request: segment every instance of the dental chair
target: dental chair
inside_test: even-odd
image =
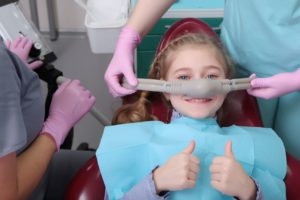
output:
[[[260,116],[257,103],[255,98],[247,94],[247,91],[236,91],[230,93],[223,106],[223,116],[220,120],[222,126],[229,126],[233,124],[244,126],[251,126],[262,127],[263,125]],[[79,170],[77,175],[73,179],[66,193],[66,200],[101,200],[104,198],[105,188],[97,162],[96,157],[93,157]],[[177,22],[167,31],[160,42],[157,51],[157,53],[171,40],[181,34],[189,32],[195,32],[201,30],[206,32],[217,38],[217,36],[209,26],[199,20],[191,18],[187,18]],[[287,154],[288,168],[287,175],[285,180],[287,191],[287,200],[300,200],[300,194],[298,190],[300,187],[300,161]],[[171,115],[171,111],[167,109],[161,99],[157,98],[152,101],[152,113],[162,121],[169,122]]]

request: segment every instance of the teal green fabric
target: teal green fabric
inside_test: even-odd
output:
[[[222,26],[222,31],[221,35],[222,41],[229,50],[230,54],[237,62],[241,67],[250,72],[255,72],[260,76],[267,76],[286,71],[293,71],[300,67],[300,59],[298,59],[300,52],[300,37],[298,33],[300,32],[300,0],[294,0],[285,1],[279,0],[253,0],[249,1],[229,0],[225,2],[224,14],[224,18]]]
[[[283,96],[278,100],[278,104],[277,115],[275,119],[274,128],[283,141],[285,145],[287,152],[288,152],[293,155],[300,160],[300,122],[299,124],[300,115],[299,117],[300,111],[300,91]]]
[[[224,8],[224,19],[222,25],[221,38],[223,43],[238,66],[238,70],[239,75],[244,77],[254,73],[259,77],[267,77],[278,73],[294,71],[300,67],[300,61],[299,57],[300,53],[300,0],[291,0],[287,1],[279,0],[251,0],[247,1],[235,0],[226,0]],[[298,122],[300,117],[300,93],[296,92],[291,95],[292,97],[286,96],[271,100],[260,100],[258,101],[263,121],[266,127],[272,127],[282,138],[288,152],[300,160],[300,123]],[[290,107],[292,104],[293,110],[289,113],[285,109]]]
[[[101,173],[110,199],[119,199],[135,185],[139,182],[154,169],[157,165],[161,165],[167,161],[170,157],[180,152],[194,139],[196,143],[196,147],[193,153],[200,159],[201,167],[196,186],[194,188],[181,191],[171,192],[170,199],[190,199],[188,200],[199,199],[208,200],[229,199],[233,198],[221,193],[211,187],[209,167],[214,157],[224,155],[224,151],[226,142],[231,140],[233,144],[233,150],[235,157],[243,167],[247,174],[255,179],[262,189],[263,194],[266,199],[285,199],[285,186],[283,181],[286,171],[286,160],[284,147],[280,139],[271,129],[233,126],[224,128],[219,127],[215,119],[193,119],[185,117],[181,117],[167,124],[157,121],[133,123],[106,127],[96,154]]]

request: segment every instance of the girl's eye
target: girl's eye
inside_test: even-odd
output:
[[[209,74],[209,76],[208,74],[206,78],[209,79],[214,79],[218,78],[218,76],[213,74]]]
[[[180,75],[180,77],[179,75],[177,79],[184,80],[189,80],[191,78],[187,75]]]

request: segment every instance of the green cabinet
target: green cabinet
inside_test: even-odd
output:
[[[140,78],[145,78],[147,77],[150,65],[154,58],[156,49],[162,36],[169,27],[174,23],[179,20],[181,19],[178,18],[161,18],[152,29],[143,39],[140,45],[138,46],[137,51],[137,76]],[[217,35],[218,34],[220,33],[220,29],[218,29],[222,21],[222,18],[201,18],[201,20],[202,20],[212,27],[217,29],[216,30]]]

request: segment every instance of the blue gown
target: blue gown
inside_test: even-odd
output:
[[[181,152],[193,139],[196,143],[196,147],[193,154],[199,158],[201,165],[196,186],[194,188],[170,193],[170,199],[208,200],[231,199],[232,197],[223,194],[211,187],[209,167],[214,157],[224,155],[225,144],[228,140],[232,140],[233,150],[235,157],[243,167],[247,174],[255,179],[259,185],[263,193],[264,199],[285,199],[285,186],[283,179],[286,173],[286,163],[285,150],[282,141],[272,129],[248,127],[234,126],[222,128],[217,124],[216,120],[212,118],[204,119],[193,119],[185,117],[181,117],[168,124],[156,121],[133,123],[106,127],[96,154],[101,173],[110,199],[119,199],[135,185],[139,182],[158,165],[162,165],[172,156]]]
[[[300,66],[300,61],[299,57],[300,53],[300,0],[226,0],[224,10],[224,19],[222,25],[221,39],[223,43],[238,66],[238,72],[239,76],[244,77],[254,73],[259,77],[268,77],[279,73],[296,71]],[[300,92],[299,91],[281,97],[277,99],[269,100],[258,99],[261,115],[265,126],[273,128],[283,141],[288,152],[300,159],[300,131],[299,121],[300,115]]]

